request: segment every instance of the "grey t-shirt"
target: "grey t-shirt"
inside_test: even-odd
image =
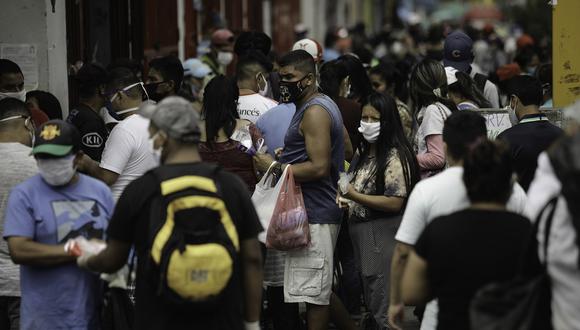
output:
[[[34,175],[38,173],[36,162],[32,156],[30,156],[31,148],[19,143],[0,143],[0,181],[0,231],[4,232],[4,221],[7,202],[9,194],[12,188]],[[0,239],[0,296],[20,296],[19,267],[11,261],[8,249],[7,243],[4,239]]]

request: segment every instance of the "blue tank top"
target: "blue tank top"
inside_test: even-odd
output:
[[[280,160],[283,163],[295,164],[304,162],[308,160],[308,156],[306,150],[305,139],[300,133],[300,126],[305,112],[307,108],[314,105],[318,105],[325,109],[331,118],[331,162],[330,175],[322,179],[315,181],[301,183],[304,200],[309,221],[312,224],[339,224],[341,220],[341,211],[336,203],[337,185],[339,177],[339,172],[344,170],[344,161],[343,121],[339,110],[334,101],[324,94],[319,94],[307,102],[299,109],[298,109],[293,117],[284,140],[285,145]]]

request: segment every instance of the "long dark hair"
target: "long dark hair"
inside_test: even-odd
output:
[[[202,115],[205,121],[206,133],[206,141],[210,148],[222,127],[228,136],[232,135],[236,127],[236,119],[240,119],[237,111],[237,107],[239,92],[235,79],[220,75],[212,79],[207,85],[204,90],[203,106],[202,111]]]
[[[393,148],[397,150],[400,161],[401,161],[407,194],[409,194],[420,178],[419,166],[414,152],[405,135],[394,97],[374,92],[363,101],[363,107],[369,105],[376,109],[380,114],[380,135],[375,143],[376,147],[376,162],[377,166],[376,179],[375,194],[380,195],[384,194],[384,174],[386,167],[387,156]],[[370,144],[362,138],[358,146],[359,156],[359,160],[353,170],[356,173],[367,158],[370,150]]]
[[[350,54],[340,56],[337,60],[337,63],[344,65],[347,70],[350,77],[352,98],[356,99],[360,102],[366,98],[372,90],[372,86],[366,71],[363,64],[359,58],[355,56]]]
[[[490,104],[476,85],[473,79],[466,73],[460,71],[456,71],[455,75],[458,81],[448,86],[449,92],[460,95],[464,98],[468,100],[473,102],[481,108],[491,108],[491,104]]]
[[[415,115],[422,108],[438,102],[443,104],[452,112],[456,111],[457,107],[452,101],[447,98],[447,93],[448,91],[446,73],[444,67],[437,61],[429,59],[425,59],[417,64],[412,71],[409,86],[412,101],[415,108],[414,111]],[[436,95],[434,90],[439,89],[441,95]]]
[[[348,72],[344,64],[339,63],[337,60],[332,60],[334,61],[327,62],[321,67],[320,74],[320,88],[321,92],[327,95],[336,102],[339,96],[340,85],[344,78],[348,77]]]

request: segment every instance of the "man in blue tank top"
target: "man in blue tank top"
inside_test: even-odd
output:
[[[340,302],[332,293],[333,255],[341,219],[341,211],[336,203],[337,184],[344,160],[343,122],[338,107],[328,96],[317,92],[315,64],[311,55],[303,50],[295,50],[280,58],[280,86],[281,102],[296,104],[296,110],[285,137],[283,150],[276,165],[282,169],[286,166],[291,166],[296,181],[301,185],[309,222],[311,241],[310,246],[301,250],[288,252],[286,257],[284,285],[284,296],[287,303],[306,302],[309,329],[328,329],[330,301]],[[258,171],[266,171],[274,161],[268,154],[255,156]]]

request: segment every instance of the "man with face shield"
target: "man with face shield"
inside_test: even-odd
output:
[[[186,94],[191,96],[193,100],[192,105],[196,111],[200,112],[203,105],[203,95],[204,89],[207,84],[214,76],[210,68],[198,59],[194,58],[190,58],[183,63],[184,77],[183,88],[186,89]]]
[[[4,169],[0,173],[0,196],[8,196],[9,192],[17,185],[38,173],[36,163],[30,155],[32,139],[34,131],[29,111],[23,102],[14,98],[0,99],[0,154],[9,156],[0,158],[0,168]],[[10,258],[6,241],[0,240],[0,321],[0,327],[6,327],[6,329],[19,329],[20,279],[19,266],[14,264]],[[4,226],[4,217],[6,212],[7,198],[0,198],[0,232]]]
[[[245,184],[239,177],[212,164],[202,162],[198,149],[201,133],[199,126],[199,115],[187,100],[180,97],[168,97],[157,105],[147,104],[142,107],[142,115],[150,118],[149,135],[149,151],[159,156],[161,165],[129,184],[119,200],[108,230],[108,243],[106,249],[96,256],[83,256],[77,260],[81,267],[94,271],[113,272],[125,265],[131,246],[135,243],[138,261],[151,259],[152,242],[148,237],[151,225],[158,228],[166,221],[165,212],[161,212],[155,217],[155,203],[171,189],[178,189],[182,209],[195,198],[214,200],[215,196],[200,188],[196,193],[190,188],[198,182],[203,183],[204,187],[215,187],[220,200],[229,211],[234,229],[239,239],[239,249],[232,258],[239,260],[231,275],[234,284],[225,289],[223,298],[217,306],[198,301],[199,308],[186,309],[171,308],[165,303],[153,281],[140,280],[160,276],[141,262],[137,268],[135,329],[191,329],[192,324],[201,329],[259,329],[259,317],[261,305],[262,266],[261,253],[257,236],[262,230]],[[209,290],[214,281],[204,281],[191,278]],[[200,227],[204,219],[195,218]],[[177,224],[180,219],[176,212],[175,217]],[[213,219],[208,212],[207,218]],[[181,210],[186,213],[190,210]]]
[[[118,68],[112,71],[107,86],[109,98],[112,108],[122,120],[115,127],[111,132],[106,144],[100,164],[85,156],[80,164],[80,169],[90,175],[103,181],[110,186],[116,201],[128,184],[158,164],[148,149],[148,140],[147,129],[149,125],[149,120],[137,114],[140,105],[147,94],[142,84],[130,69]]]
[[[70,238],[103,239],[114,206],[109,188],[100,181],[78,173],[76,169],[82,155],[80,134],[74,126],[61,120],[51,120],[42,125],[37,131],[32,153],[36,160],[40,174],[21,183],[12,190],[8,199],[3,236],[7,240],[12,260],[20,266],[21,309],[20,329],[36,329],[40,327],[54,329],[99,329],[99,311],[101,295],[101,283],[97,275],[78,268],[73,257],[65,251],[65,245]]]

